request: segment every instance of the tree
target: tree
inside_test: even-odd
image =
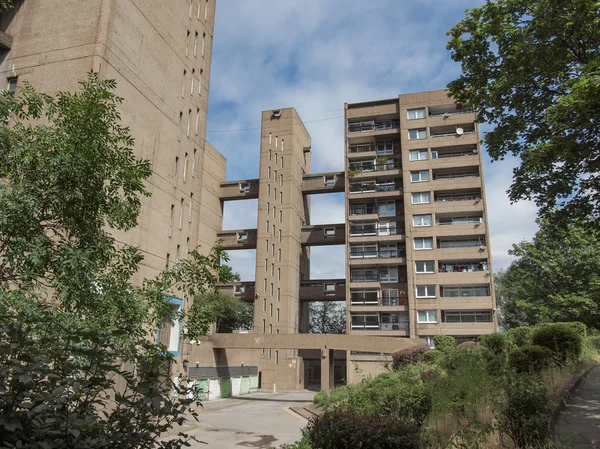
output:
[[[341,334],[345,333],[346,329],[346,313],[345,308],[342,304],[334,302],[311,302],[309,308],[309,329],[310,333],[318,333]]]
[[[571,226],[567,228],[556,226],[556,221],[549,220],[539,220],[540,229],[531,242],[524,241],[514,246],[510,253],[518,258],[506,270],[496,275],[496,293],[502,313],[502,321],[505,326],[510,327],[533,325],[546,322],[561,322],[580,321],[591,327],[600,328],[600,231],[581,226]]]
[[[219,283],[225,283],[240,282],[241,280],[240,273],[234,272],[232,267],[226,264],[222,264],[219,271]]]
[[[0,0],[0,13],[4,12],[12,8],[14,0]]]
[[[461,63],[462,75],[448,85],[451,95],[457,102],[470,105],[476,109],[480,120],[495,127],[483,137],[490,156],[498,161],[511,154],[520,157],[522,163],[514,171],[513,183],[508,193],[511,200],[532,199],[540,209],[540,215],[546,215],[557,208],[562,211],[554,219],[573,220],[579,218],[598,222],[600,215],[600,130],[600,16],[596,0],[497,0],[467,11],[466,17],[450,30],[448,47],[454,60]]]
[[[165,348],[150,342],[148,338],[163,320],[182,320],[188,337],[194,340],[206,333],[206,321],[214,322],[223,309],[201,307],[202,294],[214,288],[222,261],[229,259],[218,246],[205,255],[193,250],[187,259],[140,286],[130,283],[143,258],[136,248],[116,243],[109,229],[128,230],[136,225],[146,178],[150,175],[150,162],[135,159],[130,131],[121,125],[118,106],[123,100],[114,94],[115,80],[100,80],[98,74],[91,72],[78,93],[59,92],[55,97],[38,93],[26,84],[15,99],[7,93],[0,95],[0,115],[8,126],[0,128],[0,330],[0,441],[11,447],[178,448],[187,443],[184,434],[162,442],[159,435],[182,421],[192,401],[186,398],[195,392],[183,383],[176,385],[165,374],[175,359]],[[164,293],[180,291],[191,304],[184,313],[176,314]]]

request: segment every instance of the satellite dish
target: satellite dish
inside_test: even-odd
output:
[[[457,127],[456,130],[456,134],[461,135],[465,132],[464,131],[462,127]]]

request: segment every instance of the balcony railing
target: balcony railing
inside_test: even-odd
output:
[[[381,227],[381,222],[379,226],[375,224],[365,224],[361,225],[353,224],[350,225],[350,236],[373,236],[377,235],[382,236],[397,235],[397,227],[395,223],[391,226]]]
[[[399,248],[401,249],[377,250],[350,250],[350,258],[353,259],[380,258],[381,259],[402,257],[405,256],[405,248]]]
[[[368,121],[365,121],[353,123],[348,123],[348,132],[352,133],[357,132],[364,132],[386,130],[390,129],[399,128],[399,120],[391,120],[379,121],[372,120]]]
[[[374,205],[368,205],[352,206],[351,204],[349,212],[350,215],[363,215],[376,214],[377,212],[377,207]]]
[[[436,198],[436,202],[467,201],[481,201],[481,194],[438,194]]]
[[[366,181],[364,182],[358,182],[350,183],[349,189],[350,193],[386,192],[393,191],[401,191],[402,189],[401,184],[395,182],[377,183],[374,181]]]
[[[375,272],[351,272],[351,282],[379,282],[379,273]]]
[[[476,130],[472,129],[470,130],[465,129],[462,133],[459,134],[458,132],[454,131],[430,131],[430,137],[434,138],[443,137],[455,136],[465,134],[474,134]]]
[[[459,179],[464,178],[468,178],[479,177],[479,173],[475,171],[476,172],[472,172],[471,171],[467,172],[463,172],[443,173],[434,173],[433,179],[436,180]]]
[[[436,225],[449,225],[472,224],[483,224],[483,217],[458,217],[456,218],[442,218],[436,221]]]
[[[440,112],[430,112],[429,115],[430,117],[443,116],[448,116],[452,115],[463,114],[471,113],[474,111],[471,109],[462,109],[464,110],[459,110]]]
[[[351,292],[351,305],[378,305],[379,301],[378,291],[373,291],[371,292]]]
[[[471,263],[453,264],[449,264],[443,263],[439,264],[439,271],[443,273],[447,273],[452,272],[452,273],[463,272],[488,272],[488,267],[487,262],[482,262],[480,263]]]
[[[372,161],[369,162],[365,161],[360,162],[354,162],[349,165],[349,172],[362,172],[383,171],[396,169],[400,168],[400,162],[398,161],[389,162],[385,163],[377,164]]]
[[[409,331],[409,322],[391,323],[359,322],[352,322],[351,327],[352,330],[370,330],[393,331],[399,331],[397,330],[405,331]]]

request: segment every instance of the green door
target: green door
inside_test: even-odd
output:
[[[256,392],[258,389],[258,376],[256,375],[250,377],[250,393]]]
[[[224,398],[229,397],[231,394],[231,382],[230,378],[222,378],[221,381],[221,397]]]
[[[196,382],[197,387],[199,388],[198,393],[197,399],[201,401],[203,401],[207,400],[208,394],[208,379],[198,379]]]
[[[250,390],[250,379],[248,376],[244,376],[243,378],[242,376],[241,387],[241,394],[248,394]]]

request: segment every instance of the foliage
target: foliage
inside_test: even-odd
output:
[[[508,356],[510,365],[514,368],[517,373],[533,373],[538,372],[549,367],[553,360],[554,354],[550,349],[540,346],[533,345],[529,346],[524,346],[509,352]]]
[[[544,385],[527,376],[516,376],[508,378],[503,390],[503,397],[495,403],[495,413],[501,433],[509,437],[517,448],[532,448],[539,447],[548,439],[549,411],[547,407],[548,397],[548,390]]]
[[[454,337],[445,335],[435,335],[434,338],[434,344],[436,349],[442,352],[448,352],[456,347],[456,341]]]
[[[587,336],[587,327],[584,323],[578,322],[563,322],[562,324],[569,327],[573,328],[582,339],[585,339]]]
[[[310,420],[307,426],[303,431],[304,436],[310,443],[312,448],[319,449],[343,449],[352,448],[375,449],[418,449],[420,445],[419,428],[415,423],[407,422],[394,417],[385,416],[371,417],[362,416],[352,411],[335,411],[325,413]]]
[[[13,7],[14,0],[0,0],[0,13],[4,12],[8,10]]]
[[[508,339],[506,333],[495,333],[491,334],[486,334],[479,336],[478,340],[483,346],[496,355],[504,354],[508,348]]]
[[[26,447],[34,449],[91,448],[180,448],[188,438],[183,435],[175,435],[172,441],[160,441],[161,434],[186,420],[186,415],[195,418],[197,413],[189,411],[192,400],[184,398],[195,393],[182,386],[177,386],[164,374],[173,358],[167,351],[143,338],[137,340],[133,351],[116,344],[121,338],[113,333],[98,331],[71,314],[44,307],[16,293],[2,295],[0,306],[0,439],[3,447]]]
[[[507,334],[510,345],[518,347],[526,346],[531,344],[531,340],[533,332],[533,328],[528,326],[524,326],[520,327],[512,328],[507,331]]]
[[[429,346],[424,343],[420,345],[399,350],[392,353],[392,357],[393,365],[394,369],[398,369],[406,366],[406,365],[419,362],[423,360],[423,354],[429,350]]]
[[[600,119],[600,42],[598,6],[596,0],[497,0],[467,11],[466,17],[450,30],[448,47],[452,52],[452,58],[462,65],[462,75],[449,84],[450,92],[457,102],[473,106],[482,121],[493,125],[494,129],[486,133],[484,140],[491,158],[498,160],[512,154],[521,158],[521,164],[514,171],[513,183],[509,191],[510,200],[533,199],[543,215],[553,211],[557,206],[562,209],[559,218],[580,218],[597,222],[600,217],[600,174],[597,155],[600,150],[599,130],[596,124]]]
[[[279,448],[282,449],[312,449],[312,447],[306,437],[304,437],[300,440],[295,443],[291,444],[284,444]]]
[[[554,353],[556,361],[561,365],[565,365],[568,361],[579,359],[582,349],[582,339],[575,329],[567,324],[559,323],[554,323],[541,326],[534,331],[532,338],[533,344],[550,349]]]
[[[531,326],[546,322],[567,322],[578,321],[590,327],[598,327],[600,323],[600,230],[573,225],[566,229],[562,229],[556,226],[555,221],[539,220],[540,229],[535,235],[532,242],[524,241],[514,246],[510,253],[517,258],[506,271],[498,274],[496,278],[498,302],[502,310],[502,322],[508,328],[519,326]]]
[[[423,353],[423,361],[429,363],[435,363],[443,356],[443,352],[441,350],[436,349],[432,350],[429,350]]]
[[[587,343],[592,346],[595,350],[600,351],[600,336],[593,336],[587,338]]]
[[[344,334],[346,330],[346,312],[345,305],[335,302],[311,302],[309,305],[309,325],[310,333]]]
[[[225,283],[240,282],[241,280],[240,273],[234,272],[232,267],[226,264],[222,264],[219,270],[218,281],[221,283]]]

